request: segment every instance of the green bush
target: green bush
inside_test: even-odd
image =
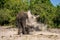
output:
[[[38,22],[39,21],[42,23],[46,24],[50,27],[52,27],[59,28],[60,26],[60,6],[55,7],[51,4],[50,0],[31,0],[31,5],[30,3],[31,7],[30,6],[32,14],[39,15],[41,16],[38,18]]]
[[[28,4],[27,0],[25,0],[23,3],[23,0],[0,0],[0,6],[1,4],[0,9],[0,25],[11,24],[15,24],[15,19],[18,12],[20,12],[20,10],[28,11],[26,10],[28,10],[28,6],[27,2]]]
[[[38,19],[39,22],[46,24],[50,27],[60,28],[60,6],[59,5],[56,7],[55,7],[51,4],[50,0],[29,0],[31,1],[25,0],[0,0],[0,25],[10,24],[13,25],[11,24],[15,25],[15,21],[17,13],[21,11],[21,10],[28,11],[26,10],[31,10],[31,13],[35,15],[40,15],[40,17]]]
[[[4,25],[5,23],[7,24],[7,23],[9,23],[10,17],[11,17],[10,13],[12,13],[8,9],[2,9],[0,10],[0,24]],[[8,22],[6,23],[6,22]]]

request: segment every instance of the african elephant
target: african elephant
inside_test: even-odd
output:
[[[26,25],[26,19],[28,19],[28,16],[26,12],[22,11],[21,12],[17,14],[16,19],[16,25],[18,28],[18,36],[20,33],[25,34],[29,34],[29,30],[27,26]]]

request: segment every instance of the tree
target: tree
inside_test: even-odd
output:
[[[58,4],[57,6],[57,10],[56,8],[55,15],[56,15],[53,20],[54,24],[56,28],[60,28],[60,6]]]

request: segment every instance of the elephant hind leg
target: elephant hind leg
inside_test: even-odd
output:
[[[22,31],[21,24],[19,24],[18,29],[18,35],[20,35]]]

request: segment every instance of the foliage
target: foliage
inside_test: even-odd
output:
[[[28,4],[27,0],[24,1],[24,2],[21,0],[0,0],[0,6],[1,4],[0,9],[0,25],[1,25],[4,24],[2,25],[6,24],[5,20],[6,21],[10,24],[14,24],[16,15],[19,11],[20,13],[20,9],[21,10],[27,11],[28,10],[28,6],[27,2]]]
[[[53,18],[53,22],[54,22],[56,29],[57,27],[60,28],[60,6],[58,5],[56,10],[55,13],[56,16]]]
[[[60,18],[58,17],[58,19],[56,19],[57,17],[56,16],[58,16],[60,14],[60,11],[58,12],[58,10],[60,10],[60,8],[57,7],[57,8],[53,6],[50,1],[50,0],[31,0],[30,2],[32,3],[30,5],[31,5],[31,10],[33,14],[35,14],[35,15],[40,15],[39,20],[38,21],[40,21],[41,23],[47,24],[49,27],[55,27],[55,25],[56,25],[56,27],[58,27],[56,24],[59,24],[60,25],[60,23],[54,23],[55,20],[56,22],[58,21],[59,22],[60,20],[59,20]],[[58,13],[57,12],[58,12]]]
[[[56,27],[60,28],[60,5],[57,5],[57,7],[55,7],[51,4],[50,0],[0,0],[0,25],[9,24],[14,24],[15,22],[16,14],[22,10],[27,11],[27,10],[31,10],[31,13],[35,15],[40,15],[40,17],[38,19],[39,22],[46,24],[50,27],[54,27],[58,28]]]
[[[3,25],[4,23],[8,24],[11,16],[10,13],[11,12],[7,9],[1,9],[0,12],[0,24]]]

